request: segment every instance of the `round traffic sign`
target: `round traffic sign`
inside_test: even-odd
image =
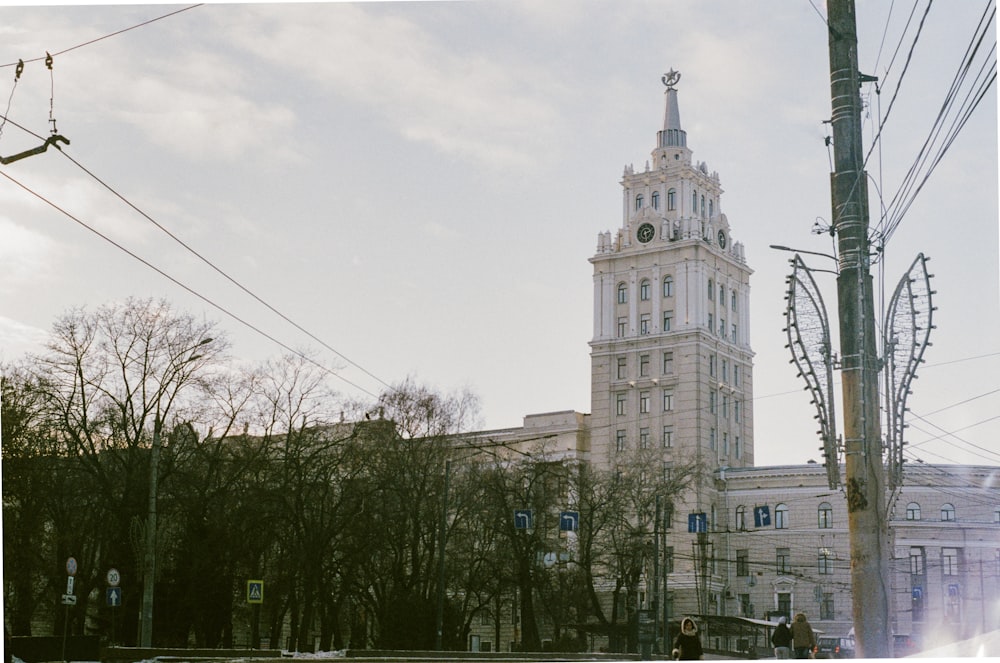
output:
[[[117,587],[119,584],[121,579],[119,571],[114,568],[112,568],[107,571],[106,579],[109,586],[113,587]]]
[[[74,557],[69,557],[66,562],[66,570],[69,576],[74,576],[77,571],[77,562]]]

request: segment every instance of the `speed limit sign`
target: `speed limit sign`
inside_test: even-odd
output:
[[[119,570],[112,568],[108,570],[106,577],[107,583],[111,587],[117,587],[121,581]]]

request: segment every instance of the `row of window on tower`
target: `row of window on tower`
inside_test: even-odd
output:
[[[667,298],[674,296],[674,280],[670,274],[662,278],[662,297]],[[639,301],[649,301],[651,297],[651,280],[643,279],[639,284]],[[628,283],[620,282],[617,287],[617,304],[628,304]],[[729,289],[730,308],[735,314],[738,310],[738,292],[734,289]],[[718,284],[718,302],[725,307],[727,290],[724,284]],[[708,280],[707,296],[709,301],[715,301],[716,288],[713,279]]]
[[[743,373],[741,365],[726,358],[720,358],[715,353],[707,356],[709,377],[718,378],[725,384],[730,384],[730,376],[732,375],[732,385],[737,387],[742,386]],[[661,374],[666,376],[674,374],[674,356],[672,351],[663,351],[662,356]],[[627,356],[617,356],[616,361],[616,379],[624,380],[629,378],[628,361]],[[651,355],[643,354],[638,356],[638,377],[649,377],[651,369]],[[732,365],[732,374],[729,373]]]
[[[711,197],[707,198],[704,194],[699,194],[696,189],[691,196],[692,215],[704,218],[714,218],[714,202]],[[676,211],[678,195],[675,188],[669,188],[666,194],[666,211]],[[659,191],[653,191],[650,196],[650,207],[655,210],[661,210],[661,197]],[[634,211],[641,211],[646,203],[644,194],[640,193],[635,195],[634,202]]]

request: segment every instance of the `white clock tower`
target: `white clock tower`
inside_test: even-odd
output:
[[[622,224],[617,231],[599,233],[597,252],[590,260],[594,267],[594,325],[592,347],[591,460],[598,467],[613,468],[640,448],[660,460],[665,474],[675,465],[698,461],[705,470],[753,465],[752,353],[749,336],[749,280],[752,270],[747,266],[742,243],[735,240],[721,205],[720,177],[702,162],[694,163],[680,120],[677,88],[680,74],[672,70],[663,76],[666,100],[664,122],[649,160],[641,171],[628,164],[623,173]],[[708,479],[697,486],[684,507],[707,513],[716,511],[715,483]]]

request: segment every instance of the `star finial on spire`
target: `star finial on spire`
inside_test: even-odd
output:
[[[671,70],[662,76],[661,80],[668,90],[672,90],[681,78],[681,73],[671,68]]]

